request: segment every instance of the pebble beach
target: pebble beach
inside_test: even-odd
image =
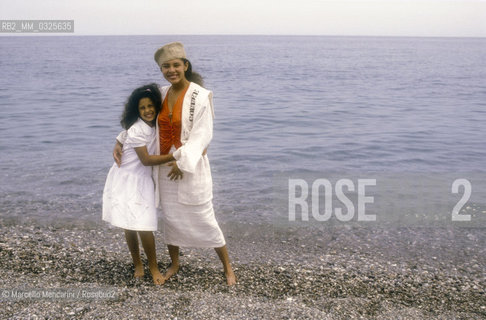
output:
[[[2,160],[0,170],[0,319],[421,319],[486,319],[486,270],[485,137],[484,84],[486,47],[484,38],[362,37],[226,35],[76,36],[2,37],[0,101],[0,119]],[[101,194],[111,164],[114,139],[120,130],[119,118],[128,95],[135,88],[146,83],[166,84],[152,56],[157,47],[172,41],[183,41],[196,71],[201,72],[215,97],[214,137],[209,150],[213,182],[215,212],[226,239],[238,285],[228,288],[220,262],[213,249],[182,248],[180,273],[161,286],[153,286],[147,267],[145,279],[134,281],[132,261],[122,231],[101,222]],[[289,223],[289,181],[295,178],[307,182],[309,209],[314,181],[326,179],[337,189],[338,183],[351,181],[356,191],[348,190],[353,200],[361,180],[376,179],[376,186],[368,188],[366,194],[377,198],[369,213],[376,210],[379,224],[311,222]],[[161,273],[169,266],[169,257],[161,232],[156,232],[157,255]],[[452,219],[461,203],[466,207],[459,217],[471,216],[468,226]],[[93,294],[84,296],[62,294],[82,292]],[[333,210],[341,206],[332,198]]]
[[[1,319],[296,319],[486,319],[486,236],[482,228],[367,228],[360,226],[295,226],[279,227],[271,224],[225,221],[221,224],[238,281],[236,286],[228,287],[214,249],[181,249],[181,268],[178,274],[161,286],[153,285],[146,267],[144,280],[134,280],[131,259],[121,230],[109,227],[105,224],[75,219],[50,221],[27,218],[4,218],[0,223],[0,257],[2,300]],[[14,290],[84,290],[111,292],[111,297],[63,298],[12,297]],[[169,257],[160,233],[156,233],[159,265],[162,272],[169,264]]]

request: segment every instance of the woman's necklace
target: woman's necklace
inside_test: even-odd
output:
[[[168,93],[169,95],[169,99],[171,95],[172,96],[174,101],[171,106],[170,102],[170,98],[168,102],[169,112],[169,119],[171,123],[172,121],[173,109],[175,104],[177,103],[178,97],[183,91],[184,91],[185,87],[184,85],[182,89],[176,91],[173,86],[171,86]]]
[[[171,106],[170,102],[170,98],[169,101],[168,105],[169,109],[169,118],[170,122],[172,122],[173,110],[174,104],[175,106],[176,100]],[[169,90],[169,94],[172,94],[173,97],[175,94],[174,89],[173,91],[173,87],[172,86]]]

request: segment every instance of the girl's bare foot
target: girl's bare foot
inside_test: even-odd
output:
[[[135,265],[134,276],[135,279],[138,279],[143,277],[144,275],[144,269],[142,264],[138,265]]]
[[[165,280],[167,280],[174,275],[179,271],[179,265],[175,265],[171,264],[164,275]]]
[[[150,270],[153,280],[154,284],[157,285],[163,285],[165,281],[165,279],[163,275],[162,275],[158,269],[159,268],[151,268]]]
[[[236,284],[237,279],[233,271],[231,270],[227,273],[225,273],[226,278],[228,287],[229,286],[232,286]]]

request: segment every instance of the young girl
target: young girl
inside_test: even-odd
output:
[[[144,274],[143,264],[140,257],[138,237],[139,235],[148,260],[150,271],[155,284],[163,284],[165,280],[158,268],[153,231],[157,231],[157,219],[154,196],[154,183],[152,177],[152,166],[161,164],[174,160],[172,154],[162,155],[154,155],[156,145],[155,120],[161,108],[161,94],[156,84],[150,84],[134,90],[127,102],[121,120],[122,127],[126,129],[126,139],[123,146],[123,159],[119,168],[115,163],[108,173],[103,195],[103,212],[102,219],[117,227],[123,228],[128,247],[132,257],[135,269],[134,278],[142,278]]]

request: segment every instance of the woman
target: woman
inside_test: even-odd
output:
[[[156,154],[164,155],[172,153],[175,160],[168,165],[153,166],[156,206],[162,208],[164,240],[167,244],[172,263],[164,275],[165,281],[179,271],[179,247],[214,247],[223,265],[228,285],[235,285],[236,278],[230,264],[224,237],[215,218],[212,203],[212,179],[206,150],[212,137],[213,123],[213,115],[212,92],[203,88],[200,76],[192,71],[191,63],[187,59],[183,45],[177,41],[166,45],[157,50],[154,57],[165,79],[169,82],[170,86],[162,87],[163,106],[156,123],[157,141]],[[113,156],[118,163],[121,158],[121,147],[125,138],[120,134]]]

